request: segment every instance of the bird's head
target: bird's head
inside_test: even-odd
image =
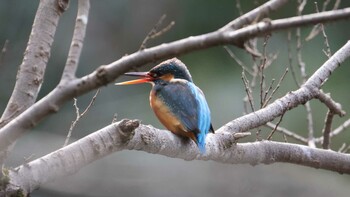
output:
[[[184,63],[182,63],[179,59],[175,58],[172,58],[161,63],[150,70],[151,71],[145,72],[129,72],[124,74],[127,76],[132,76],[139,77],[139,79],[117,83],[115,84],[118,85],[126,85],[144,83],[155,83],[158,81],[165,81],[169,82],[173,79],[183,79],[192,82],[192,78],[187,68]]]

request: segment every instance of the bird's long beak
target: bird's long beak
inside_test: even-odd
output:
[[[149,74],[148,76],[148,72],[127,72],[129,73],[125,73],[124,75],[129,76],[139,77],[139,79],[133,80],[117,83],[114,84],[116,85],[129,85],[136,84],[145,83],[153,81],[153,79]]]

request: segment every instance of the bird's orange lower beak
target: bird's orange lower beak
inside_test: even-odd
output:
[[[129,85],[136,84],[145,83],[153,81],[153,78],[148,75],[148,72],[128,72],[130,73],[126,73],[123,75],[130,76],[140,77],[140,79],[133,80],[117,83],[114,85]]]

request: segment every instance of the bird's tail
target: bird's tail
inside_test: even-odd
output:
[[[205,137],[206,137],[205,133],[198,133],[197,136],[197,145],[199,149],[201,154],[205,154],[206,150],[205,144],[206,145],[205,141]]]

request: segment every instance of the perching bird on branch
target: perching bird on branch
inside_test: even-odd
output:
[[[150,104],[157,117],[164,126],[174,134],[190,138],[197,144],[201,153],[205,154],[205,139],[208,132],[214,132],[211,122],[210,111],[203,93],[193,82],[190,74],[185,64],[176,58],[174,58],[163,62],[153,68],[147,72],[133,72],[125,73],[125,75],[139,77],[139,79],[118,83],[115,85],[124,85],[144,83],[152,83],[152,89],[150,93]]]

